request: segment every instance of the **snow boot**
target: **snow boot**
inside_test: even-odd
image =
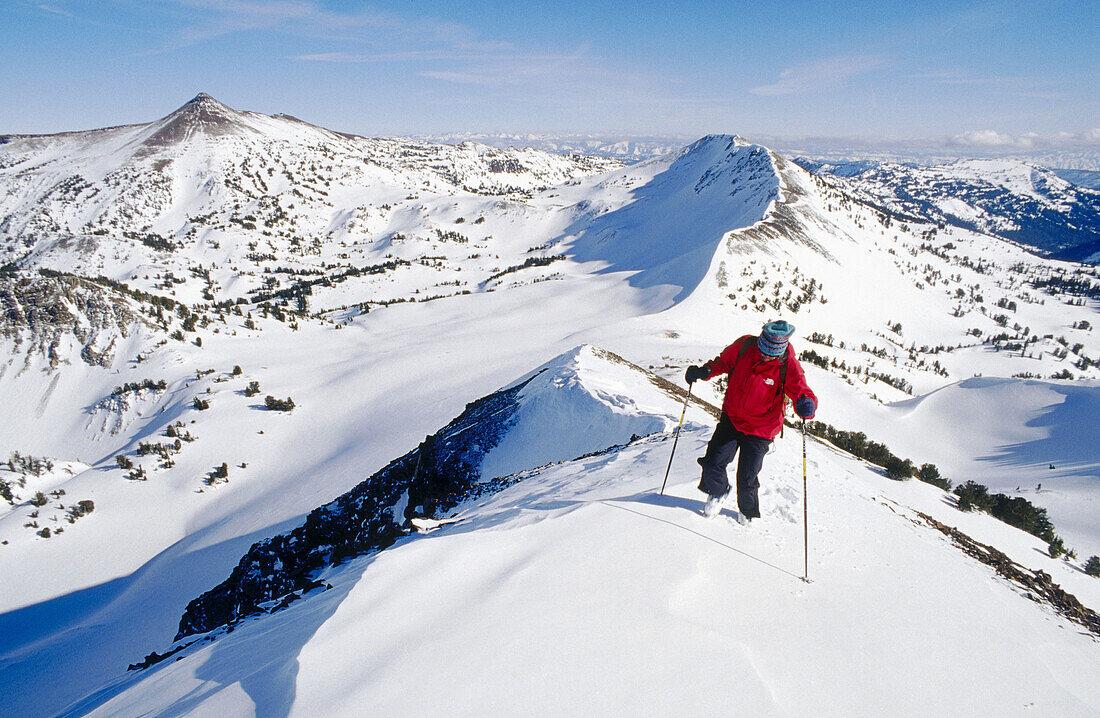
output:
[[[709,496],[703,509],[703,515],[707,518],[712,518],[720,514],[728,494],[723,495],[711,495]]]
[[[752,519],[741,512],[736,512],[735,517],[736,521],[741,525],[747,527],[751,525]]]

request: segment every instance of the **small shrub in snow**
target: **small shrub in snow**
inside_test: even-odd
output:
[[[920,481],[934,485],[946,491],[950,490],[952,486],[951,481],[946,478],[941,476],[935,464],[925,463],[916,471],[916,476]]]
[[[885,468],[889,477],[897,479],[908,478],[912,476],[915,470],[910,460],[896,457],[885,445],[868,440],[864,433],[841,430],[821,422],[814,421],[806,423],[806,429],[808,433],[822,438],[840,448],[858,457]]]
[[[133,463],[131,459],[124,455],[120,454],[115,457],[116,463],[118,467],[125,470],[129,470],[133,467]]]
[[[971,480],[953,490],[959,498],[958,508],[965,511],[977,508],[988,512],[1000,520],[1025,531],[1049,543],[1055,541],[1054,527],[1047,516],[1046,510],[1031,503],[1022,497],[1011,497],[1000,493],[990,494],[987,487]]]
[[[125,394],[142,390],[162,391],[166,389],[166,381],[162,379],[156,381],[149,379],[145,379],[140,382],[128,382],[120,386],[116,386],[112,394],[118,396]]]
[[[289,397],[285,400],[278,399],[268,394],[265,398],[265,406],[270,410],[291,412],[295,407],[293,400]]]
[[[7,462],[10,471],[23,475],[32,474],[35,476],[40,476],[53,470],[54,465],[49,459],[30,456],[24,456],[17,452],[13,452]]]
[[[161,443],[143,442],[139,443],[137,452],[138,456],[156,455],[164,459],[169,459],[173,453],[178,453],[182,447],[182,443],[178,437],[173,443]]]
[[[14,503],[14,495],[8,482],[4,480],[0,479],[0,498],[2,498],[9,503]]]
[[[885,460],[884,467],[889,478],[901,480],[911,478],[914,474],[915,469],[911,461],[907,459],[902,460],[894,455]]]
[[[75,520],[91,513],[94,509],[94,502],[90,500],[80,500],[75,506],[71,506],[68,511],[68,515],[67,519],[70,524],[75,522]]]
[[[182,429],[183,423],[178,421],[174,424],[169,424],[166,430],[165,436],[176,439],[174,444],[176,452],[180,450],[180,441],[184,441],[189,442],[194,441],[194,437],[187,431]]]
[[[244,391],[245,396],[251,397],[257,394],[261,391],[258,381],[253,380],[249,383],[247,387]]]
[[[50,538],[51,534],[51,530],[49,527],[45,527],[35,533],[40,536],[44,538]]]
[[[1023,530],[1041,539],[1048,541],[1055,541],[1054,526],[1050,521],[1044,508],[1037,507],[1022,497],[1010,497],[999,493],[993,495],[994,504],[991,512],[993,516],[1007,523]]]
[[[1055,536],[1048,546],[1048,553],[1053,558],[1058,558],[1066,552],[1063,539],[1060,537]]]
[[[48,498],[43,492],[39,491],[35,495],[31,500],[30,503],[34,506],[40,507],[46,505],[48,502]]]
[[[209,401],[205,400],[195,397],[193,404],[194,408],[201,411],[209,408]]]
[[[235,365],[230,375],[235,377],[241,375],[242,373],[242,369],[239,365]]]
[[[224,462],[219,466],[214,468],[212,472],[208,474],[205,480],[206,485],[212,485],[228,481],[228,467],[226,462]]]
[[[958,508],[963,511],[969,511],[976,508],[988,511],[992,508],[992,500],[988,493],[988,488],[971,480],[955,488],[954,492],[958,497]]]
[[[1087,575],[1096,577],[1100,577],[1100,556],[1093,555],[1087,560],[1084,566],[1084,570]]]
[[[829,361],[827,357],[818,354],[811,349],[801,350],[798,358],[800,362],[813,364],[827,370],[829,366]]]

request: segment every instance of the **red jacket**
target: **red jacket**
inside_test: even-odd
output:
[[[708,380],[722,374],[729,374],[729,381],[723,404],[723,410],[735,428],[743,433],[773,440],[782,428],[784,402],[781,392],[794,401],[803,396],[809,396],[817,406],[817,398],[807,385],[804,373],[789,342],[786,356],[772,361],[765,361],[756,346],[753,335],[746,335],[737,340],[706,365],[709,370]],[[742,343],[748,340],[753,342],[742,357],[737,359]],[[781,368],[785,360],[787,366],[786,377],[781,388]]]

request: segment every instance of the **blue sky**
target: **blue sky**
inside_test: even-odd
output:
[[[1100,6],[1097,0],[986,2],[670,2],[504,2],[493,0],[367,3],[312,0],[100,0],[7,0],[0,8],[0,132],[47,132],[147,121],[166,114],[202,90],[236,108],[288,113],[333,129],[376,135],[458,131],[588,132],[695,136],[711,131],[775,137],[951,138],[962,144],[1058,142],[1100,147]]]

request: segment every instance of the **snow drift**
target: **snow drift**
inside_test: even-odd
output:
[[[809,448],[811,585],[798,580],[802,557],[800,442],[794,434],[777,442],[762,477],[762,519],[745,529],[728,517],[703,520],[695,462],[710,432],[691,425],[684,431],[667,496],[655,495],[672,442],[662,434],[589,457],[525,472],[523,480],[455,506],[457,522],[425,535],[401,535],[388,550],[322,569],[316,578],[330,588],[187,645],[170,659],[118,680],[63,712],[65,716],[193,713],[354,716],[369,710],[398,715],[430,702],[443,703],[451,715],[722,715],[734,711],[752,716],[1093,715],[1100,706],[1100,691],[1090,678],[1100,667],[1095,640],[958,550],[919,517],[930,513],[1006,550],[1016,560],[1058,571],[1059,562],[1036,556],[1036,540],[985,516],[958,513],[934,486],[890,481],[860,462],[813,441]],[[1060,572],[1062,580],[1096,600],[1091,578]],[[977,681],[953,678],[959,671],[976,673]]]
[[[319,585],[314,573],[350,558],[386,548],[409,531],[409,518],[418,517],[438,518],[465,500],[499,490],[518,481],[517,472],[629,442],[669,427],[676,419],[676,404],[683,391],[613,354],[594,347],[581,346],[553,360],[517,382],[467,405],[465,411],[441,430],[334,501],[311,512],[299,528],[253,545],[226,581],[188,604],[175,640],[214,629],[275,606],[280,608]]]

